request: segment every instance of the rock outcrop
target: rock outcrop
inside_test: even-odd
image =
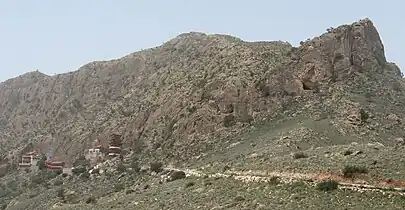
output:
[[[71,161],[97,138],[104,144],[108,144],[108,137],[118,129],[122,132],[123,147],[137,153],[166,160],[178,160],[191,158],[207,150],[214,149],[229,138],[247,131],[252,125],[266,122],[281,114],[288,116],[302,114],[315,118],[326,114],[337,121],[342,132],[357,134],[366,130],[359,124],[342,123],[355,111],[363,108],[374,114],[374,120],[382,123],[388,114],[395,113],[401,120],[405,114],[398,105],[405,103],[404,85],[399,68],[395,64],[387,62],[384,53],[384,48],[377,31],[370,20],[366,19],[349,25],[340,26],[295,47],[286,42],[246,42],[227,35],[209,35],[194,32],[182,34],[158,47],[137,52],[116,60],[93,62],[81,67],[78,71],[54,76],[47,76],[37,72],[32,72],[0,84],[0,118],[1,152],[7,153],[31,143],[44,152],[50,147],[55,148],[55,154]],[[402,124],[395,124],[390,130],[401,134]],[[373,135],[379,132],[380,126],[367,133]]]

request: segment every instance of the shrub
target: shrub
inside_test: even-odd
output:
[[[368,172],[367,168],[366,168],[362,166],[355,166],[351,165],[347,165],[343,168],[342,173],[344,177],[352,177],[356,174],[361,174],[368,173]]]
[[[121,163],[117,166],[116,170],[121,173],[125,172],[126,171],[126,167]]]
[[[333,180],[329,180],[325,181],[318,183],[316,187],[317,187],[318,190],[323,191],[332,191],[338,188],[339,183],[337,181]]]
[[[296,159],[307,158],[308,156],[308,155],[302,152],[298,152],[293,154],[293,158]]]
[[[346,156],[350,155],[354,152],[350,150],[347,150],[343,152],[343,155]]]
[[[163,164],[160,162],[152,162],[154,163],[150,163],[150,170],[154,172],[158,173],[162,171],[163,171]]]
[[[86,171],[82,173],[81,176],[82,178],[86,179],[90,178],[90,173]]]
[[[131,167],[133,171],[138,172],[140,171],[140,166],[139,168],[138,160],[135,158],[134,157],[131,161],[130,166]]]
[[[57,197],[60,197],[58,198],[64,199],[65,195],[65,192],[63,188],[59,188],[57,191]]]
[[[87,203],[85,204],[87,204],[94,203],[92,204],[96,203],[96,198],[93,196],[91,196],[87,198],[85,202]]]
[[[85,167],[89,166],[89,162],[90,161],[86,160],[85,156],[81,155],[82,156],[78,156],[80,157],[74,161],[73,165],[75,168],[82,167],[87,168]]]
[[[37,185],[37,184],[41,184],[45,182],[45,178],[40,175],[36,175],[32,177],[31,176],[31,180],[32,184]]]
[[[86,168],[84,167],[79,167],[81,166],[77,167],[76,167],[72,169],[72,173],[76,175],[78,174],[82,174],[82,173],[86,172]]]
[[[6,209],[8,205],[5,203],[1,204],[1,205],[0,209],[3,210],[5,210]]]
[[[54,186],[59,186],[63,185],[63,181],[62,181],[58,179],[56,181],[55,179]]]
[[[46,158],[44,155],[37,163],[38,169],[41,170],[45,170],[46,169],[45,160],[46,162]]]
[[[186,183],[185,186],[187,188],[191,187],[195,185],[195,183],[191,181],[190,181]]]
[[[47,172],[46,175],[47,180],[48,179],[52,179],[58,176],[59,174],[59,172],[57,171],[50,171],[52,172]]]
[[[230,127],[234,125],[235,125],[236,121],[235,120],[235,116],[233,115],[228,115],[224,117],[223,122],[223,126],[226,127]]]
[[[118,183],[114,185],[114,188],[116,192],[120,192],[121,191],[125,188],[123,184],[119,183]]]
[[[275,185],[279,184],[280,182],[280,178],[277,176],[272,176],[269,181],[270,184]]]
[[[365,123],[369,117],[369,115],[364,109],[360,109],[360,118],[362,123]]]

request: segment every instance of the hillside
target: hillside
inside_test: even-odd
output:
[[[405,169],[395,163],[403,161],[401,156],[405,133],[404,124],[405,87],[400,69],[385,58],[384,47],[377,30],[369,18],[354,23],[329,29],[320,36],[301,43],[297,48],[286,42],[248,42],[226,35],[210,35],[194,32],[182,34],[156,48],[139,51],[116,60],[91,62],[74,72],[49,77],[39,72],[31,72],[0,84],[0,151],[6,161],[15,160],[16,156],[29,147],[39,150],[43,153],[51,152],[71,164],[97,138],[106,146],[110,133],[121,132],[128,159],[135,157],[144,163],[152,160],[184,167],[202,167],[206,170],[217,171],[229,168],[240,170],[281,170],[307,172],[319,172],[338,171],[345,163],[359,163],[366,164],[377,159],[376,170],[369,171],[371,176],[405,179],[400,171]],[[305,152],[311,157],[291,161],[291,153]],[[350,159],[340,154],[348,150],[359,151]]]

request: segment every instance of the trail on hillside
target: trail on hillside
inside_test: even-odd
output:
[[[363,192],[368,191],[379,192],[385,194],[394,194],[405,195],[405,183],[401,182],[397,182],[393,181],[389,182],[384,181],[377,185],[375,184],[371,184],[364,180],[358,179],[351,179],[345,178],[340,175],[329,173],[321,173],[317,174],[313,173],[291,173],[287,172],[265,171],[233,171],[210,173],[195,169],[181,169],[173,167],[166,167],[165,170],[176,170],[185,172],[186,176],[209,177],[228,177],[240,181],[247,183],[252,182],[271,182],[276,177],[281,182],[285,183],[289,183],[297,181],[302,181],[310,184],[315,185],[320,182],[328,180],[335,180],[339,182],[339,188],[342,189]]]

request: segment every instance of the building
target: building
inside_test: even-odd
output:
[[[33,151],[34,152],[28,152],[21,156],[21,161],[19,163],[19,167],[22,168],[30,168],[32,166],[36,166],[38,161],[39,161],[41,157],[40,156],[37,152]]]
[[[62,174],[71,175],[73,175],[72,168],[73,167],[64,167],[62,170]]]
[[[60,159],[61,158],[50,158],[49,159],[45,161],[45,165],[47,169],[52,171],[56,170],[54,171],[60,170],[62,171],[65,165],[65,162]]]
[[[122,148],[121,149],[122,145],[121,135],[116,133],[113,133],[110,138],[109,145],[108,149],[107,156],[111,158],[121,156]]]
[[[94,147],[86,150],[84,155],[86,160],[89,160],[91,166],[96,165],[99,161],[104,159],[104,149],[102,145],[98,144],[99,145],[92,146]]]

